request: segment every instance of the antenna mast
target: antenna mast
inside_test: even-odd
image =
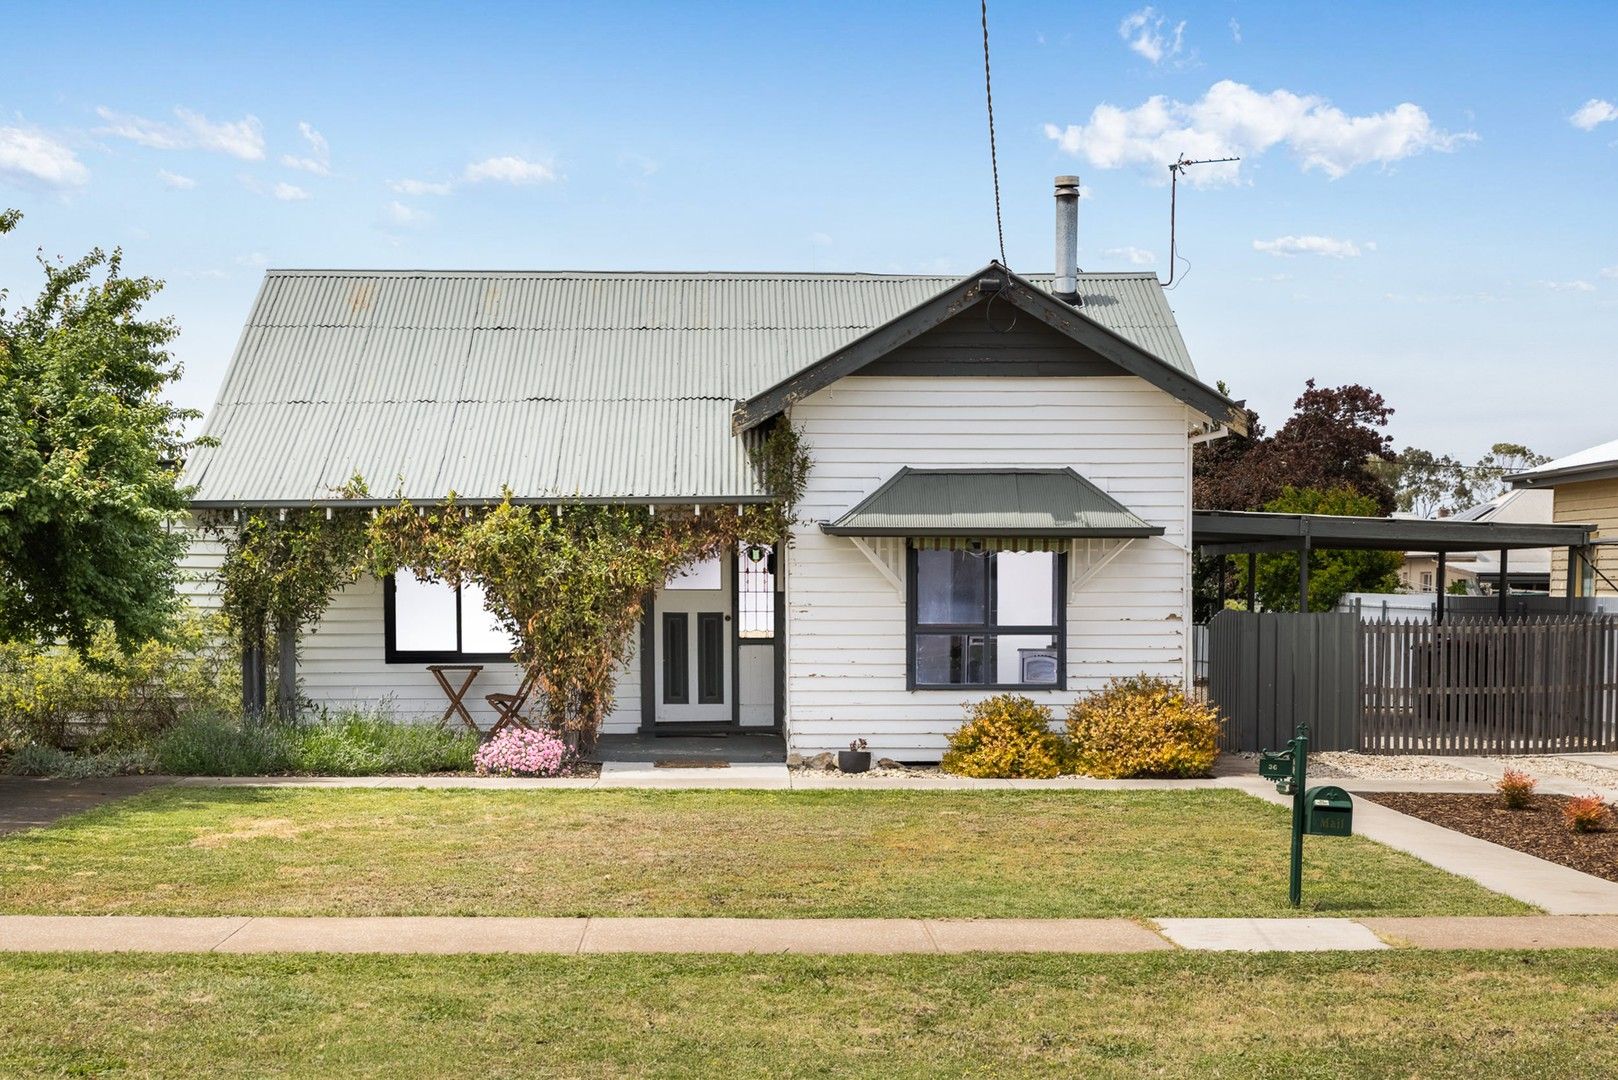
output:
[[[1162,284],[1165,289],[1173,286],[1177,265],[1176,221],[1177,213],[1177,183],[1179,175],[1187,168],[1194,165],[1220,163],[1231,163],[1240,161],[1239,157],[1194,160],[1186,159],[1183,154],[1176,161],[1168,166],[1171,176],[1171,220],[1170,273],[1167,281]]]

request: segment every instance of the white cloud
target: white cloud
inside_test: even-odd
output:
[[[1104,169],[1146,165],[1166,166],[1183,153],[1194,159],[1240,156],[1248,162],[1280,144],[1291,150],[1303,170],[1319,169],[1335,180],[1361,165],[1392,162],[1430,150],[1448,151],[1477,137],[1470,133],[1449,133],[1435,128],[1424,109],[1407,102],[1381,113],[1350,117],[1321,97],[1280,90],[1263,94],[1244,84],[1222,79],[1197,101],[1185,103],[1158,95],[1127,111],[1106,103],[1096,107],[1085,125],[1045,125],[1045,134],[1063,150]],[[1188,181],[1200,186],[1239,179],[1241,163],[1201,166],[1184,174]]]
[[[311,198],[310,193],[304,189],[295,185],[284,182],[278,182],[274,187],[272,193],[275,198],[282,201],[302,201]]]
[[[1270,240],[1255,240],[1252,245],[1255,251],[1283,257],[1307,254],[1336,258],[1358,257],[1361,253],[1361,247],[1352,241],[1317,235],[1294,236],[1287,235]],[[1375,244],[1365,244],[1366,249],[1375,250]]]
[[[1589,131],[1601,124],[1618,119],[1618,106],[1607,100],[1592,98],[1572,114],[1569,118],[1570,123],[1581,130]]]
[[[1235,17],[1230,17],[1228,24],[1234,43],[1241,44],[1243,40],[1241,26],[1239,22]]]
[[[237,265],[256,268],[267,266],[269,261],[268,257],[261,252],[255,251],[238,257],[234,260]]]
[[[298,126],[301,135],[310,147],[310,157],[300,157],[291,153],[281,156],[281,163],[285,166],[323,176],[330,175],[330,155],[328,143],[324,136],[305,121],[300,121]]]
[[[829,247],[833,245],[834,241],[829,234],[822,231],[818,231],[810,234],[808,238],[811,244],[818,247]]]
[[[1107,249],[1102,253],[1104,258],[1124,261],[1136,266],[1147,266],[1155,263],[1155,253],[1131,246],[1117,248]]]
[[[431,216],[425,212],[411,207],[396,200],[389,202],[385,208],[385,213],[389,221],[394,224],[407,226],[422,225],[431,220]]]
[[[448,195],[451,191],[453,185],[449,182],[432,182],[413,179],[406,179],[395,181],[389,181],[388,185],[391,190],[397,193],[411,196],[434,195],[439,196]]]
[[[1562,292],[1588,293],[1596,291],[1596,287],[1591,282],[1580,279],[1562,281],[1544,281],[1539,283],[1544,287],[1553,291]]]
[[[62,189],[82,187],[89,181],[89,172],[68,146],[49,135],[31,128],[0,126],[0,177]]]
[[[500,182],[512,184],[530,184],[553,181],[557,175],[549,165],[529,161],[513,156],[501,156],[466,165],[463,176],[469,182]]]
[[[168,188],[179,190],[189,190],[195,188],[196,182],[193,178],[171,172],[167,170],[159,169],[157,174]]]
[[[1618,279],[1618,265],[1604,267],[1600,272],[1600,276],[1607,279]]]
[[[99,132],[128,140],[147,147],[166,150],[197,149],[223,153],[245,160],[262,160],[265,155],[265,143],[261,125],[256,117],[249,115],[238,121],[211,121],[201,114],[181,107],[174,110],[178,124],[150,120],[142,117],[118,113],[100,106],[96,111],[106,124]]]
[[[1172,29],[1172,39],[1163,33],[1165,19],[1152,7],[1148,6],[1130,14],[1120,24],[1118,30],[1119,36],[1128,43],[1129,48],[1155,65],[1167,58],[1171,58],[1181,53],[1186,22],[1181,21]]]

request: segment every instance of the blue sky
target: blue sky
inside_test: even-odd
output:
[[[8,59],[0,83],[0,200],[28,217],[0,249],[0,278],[16,302],[35,291],[34,249],[70,257],[94,245],[124,247],[129,270],[167,279],[159,307],[180,320],[184,404],[210,405],[265,266],[973,271],[996,253],[976,4],[398,4],[39,5],[7,13]],[[1559,455],[1618,435],[1618,236],[1612,208],[1618,165],[1618,5],[1129,3],[996,3],[990,9],[1007,255],[1014,270],[1049,271],[1052,175],[1081,175],[1081,266],[1167,272],[1167,163],[1176,153],[1240,152],[1238,170],[1201,169],[1180,192],[1181,281],[1169,295],[1200,370],[1278,421],[1306,378],[1371,384],[1396,406],[1395,439],[1472,457],[1504,438]]]

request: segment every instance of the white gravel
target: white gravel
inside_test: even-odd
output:
[[[1315,762],[1319,762],[1336,771],[1332,775],[1357,779],[1475,782],[1493,779],[1479,772],[1448,763],[1439,758],[1416,755],[1376,755],[1351,752],[1325,752],[1311,756],[1311,773],[1315,772]]]

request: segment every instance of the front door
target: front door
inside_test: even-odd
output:
[[[734,570],[733,560],[717,558],[698,564],[667,583],[655,599],[654,614],[656,689],[655,716],[658,723],[719,723],[733,721],[730,686],[733,629],[730,592]]]

